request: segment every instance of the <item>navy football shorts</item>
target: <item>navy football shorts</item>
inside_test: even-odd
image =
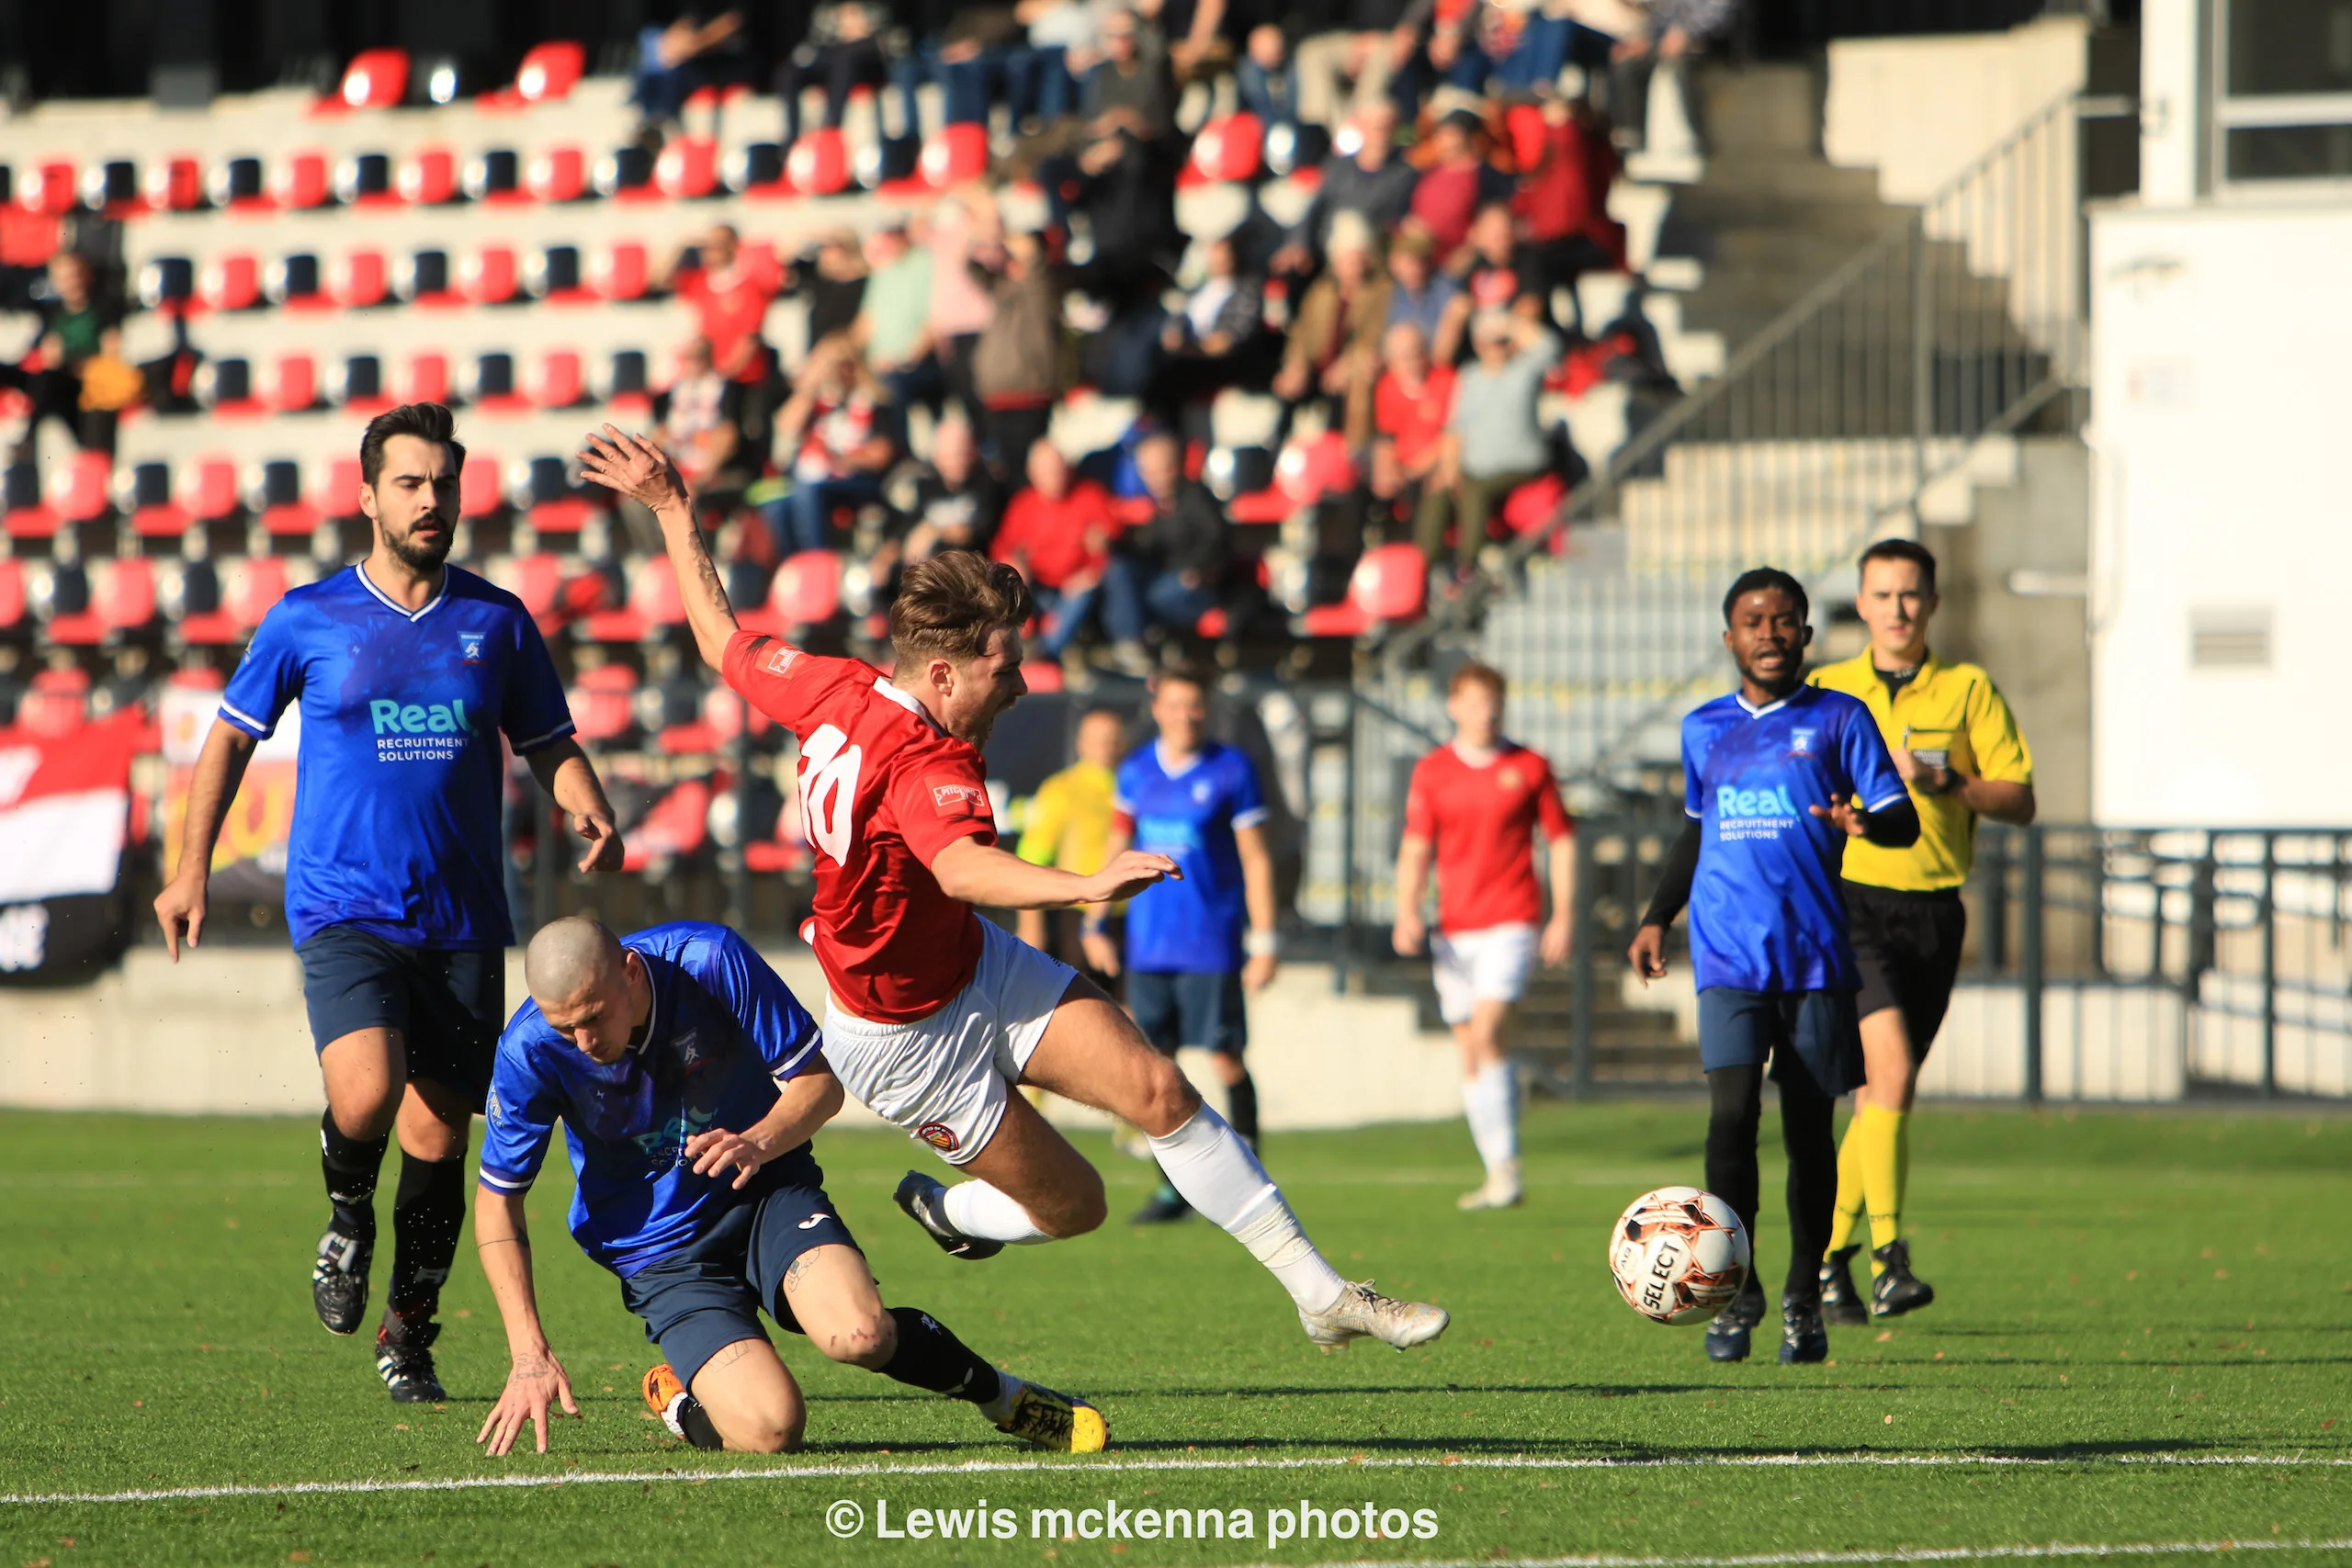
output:
[[[803,1333],[782,1292],[783,1276],[798,1257],[821,1246],[857,1246],[821,1186],[822,1171],[805,1152],[775,1187],[729,1211],[707,1234],[621,1280],[623,1303],[644,1321],[647,1334],[689,1389],[696,1373],[725,1346],[750,1338],[767,1339],[757,1315],[763,1307],[782,1329]]]
[[[1853,991],[1841,990],[1763,992],[1713,986],[1699,992],[1701,1059],[1706,1071],[1734,1066],[1770,1065],[1770,1076],[1779,1082],[1792,1068],[1808,1074],[1823,1092],[1833,1100],[1861,1085],[1865,1077]]]
[[[478,1113],[484,1106],[498,1041],[504,1023],[504,952],[501,949],[435,949],[402,944],[353,927],[337,925],[318,931],[296,949],[303,969],[305,1002],[317,1052],[346,1034],[371,1027],[399,1030],[404,1038],[407,1078],[430,1080],[459,1093]]]
[[[1127,975],[1126,1000],[1143,1034],[1159,1051],[1170,1055],[1182,1046],[1201,1047],[1238,1056],[1246,1049],[1248,1037],[1245,998],[1238,972],[1136,972]]]

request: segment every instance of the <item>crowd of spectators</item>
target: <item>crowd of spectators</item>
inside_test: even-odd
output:
[[[1070,667],[1148,671],[1159,644],[1262,615],[1257,539],[1200,477],[1216,397],[1229,388],[1272,396],[1280,410],[1272,438],[1337,432],[1359,477],[1348,528],[1317,530],[1316,548],[1345,554],[1387,539],[1417,544],[1440,590],[1476,572],[1509,499],[1548,476],[1572,479],[1581,460],[1544,400],[1627,344],[1655,378],[1655,337],[1639,322],[1586,323],[1577,302],[1580,276],[1623,266],[1623,233],[1606,207],[1621,150],[1640,145],[1650,73],[1681,66],[1726,28],[1732,0],[1333,0],[1281,9],[1246,0],[1022,0],[1009,6],[889,6],[820,4],[772,72],[787,143],[816,123],[838,127],[859,88],[899,96],[884,123],[919,125],[919,90],[935,85],[934,118],[987,128],[989,173],[865,235],[831,235],[775,276],[747,277],[731,231],[714,230],[674,275],[703,323],[667,396],[665,427],[718,506],[761,521],[735,531],[746,557],[770,562],[813,548],[851,550],[878,604],[906,564],[948,545],[985,548],[1030,575],[1045,612],[1041,650]],[[1257,200],[1231,231],[1193,240],[1176,218],[1191,138],[1178,123],[1187,87],[1204,82],[1265,130],[1289,127],[1305,197],[1278,218]],[[693,6],[679,21],[647,32],[637,101],[657,136],[694,85],[763,79],[736,10]],[[1080,385],[1136,402],[1139,422],[1110,450],[1066,454],[1048,436],[1064,393]],[[787,378],[757,333],[769,294],[793,289],[806,298],[809,349]],[[1008,182],[1035,182],[1044,197],[1042,224],[1008,225],[998,194]]]

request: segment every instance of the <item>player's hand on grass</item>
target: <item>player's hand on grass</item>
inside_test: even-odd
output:
[[[1086,888],[1079,902],[1091,904],[1121,901],[1165,880],[1182,880],[1182,873],[1174,861],[1168,856],[1134,850],[1124,851],[1100,872],[1084,880]]]
[[[1116,976],[1121,971],[1121,958],[1117,946],[1104,931],[1081,931],[1081,946],[1090,966],[1102,975]]]
[[[686,484],[673,463],[659,446],[645,436],[624,432],[608,423],[590,434],[579,456],[584,478],[659,513],[666,507],[684,505],[687,499]]]
[[[587,852],[579,863],[578,869],[582,873],[620,871],[624,866],[625,848],[616,826],[608,817],[594,814],[576,814],[572,823],[573,829],[587,844]]]
[[[191,950],[198,944],[207,911],[207,885],[202,879],[178,878],[167,885],[154,900],[154,908],[173,962],[178,961],[180,938],[184,934]]]
[[[1851,797],[1832,795],[1826,807],[1816,805],[1807,807],[1810,815],[1828,821],[1849,838],[1861,837],[1867,830],[1869,813],[1854,804]]]
[[[1628,950],[1628,960],[1645,986],[1653,980],[1664,977],[1668,973],[1664,953],[1666,934],[1664,927],[1645,923],[1637,931]]]
[[[548,1421],[552,1409],[560,1404],[561,1413],[577,1418],[580,1415],[566,1372],[550,1350],[514,1359],[505,1387],[476,1438],[492,1458],[507,1454],[526,1424],[536,1429],[536,1452],[548,1452]]]
[[[1418,911],[1399,908],[1392,931],[1392,949],[1400,956],[1416,956],[1422,952],[1426,940],[1426,922]]]
[[[1565,965],[1570,955],[1573,940],[1572,926],[1568,920],[1555,918],[1548,921],[1542,931],[1539,944],[1539,954],[1545,966],[1557,967]]]
[[[715,1178],[724,1173],[731,1165],[739,1173],[731,1187],[741,1190],[771,1157],[771,1150],[744,1134],[719,1129],[693,1135],[686,1141],[684,1152],[692,1161],[695,1174]]]

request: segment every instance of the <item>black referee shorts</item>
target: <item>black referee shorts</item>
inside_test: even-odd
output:
[[[1958,889],[1918,891],[1892,889],[1847,880],[1842,883],[1850,939],[1860,977],[1856,1013],[1861,1020],[1890,1007],[1903,1015],[1914,1063],[1924,1061],[1946,1014],[1961,962],[1966,929],[1966,911]]]

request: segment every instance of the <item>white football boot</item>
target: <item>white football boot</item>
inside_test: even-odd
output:
[[[1503,1162],[1489,1171],[1481,1187],[1458,1196],[1457,1208],[1465,1211],[1517,1207],[1522,1201],[1523,1194],[1519,1159],[1513,1158]]]
[[[1450,1325],[1450,1314],[1432,1304],[1400,1301],[1382,1295],[1367,1281],[1348,1283],[1338,1300],[1329,1308],[1314,1314],[1300,1309],[1300,1323],[1310,1339],[1326,1353],[1345,1349],[1353,1339],[1369,1336],[1401,1351],[1435,1338]]]

